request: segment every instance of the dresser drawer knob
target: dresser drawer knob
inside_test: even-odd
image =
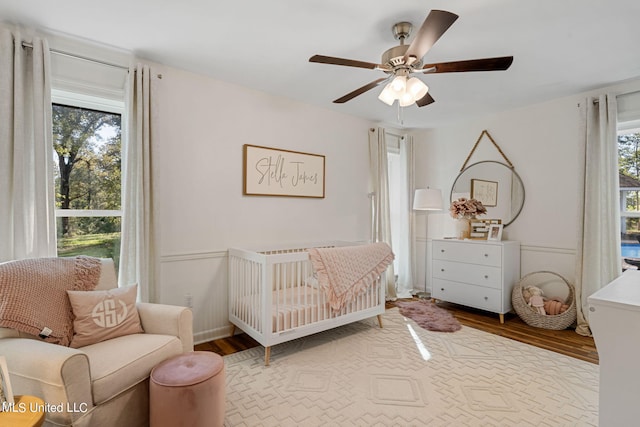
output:
[[[484,256],[484,257],[488,257],[489,255],[485,253]]]
[[[441,291],[444,291],[446,289],[442,288],[441,287]]]
[[[487,279],[490,277],[487,275],[485,275],[484,278]]]
[[[441,253],[444,253],[446,251],[443,249],[441,249]]]
[[[488,297],[486,296],[484,297],[485,301],[488,300]]]
[[[444,272],[446,270],[442,268],[441,267],[441,272]]]

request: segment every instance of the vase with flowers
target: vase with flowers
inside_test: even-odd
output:
[[[471,232],[471,220],[476,218],[478,215],[482,215],[487,213],[486,209],[480,201],[476,199],[468,199],[463,197],[452,202],[449,210],[452,217],[458,220],[457,223],[457,229],[458,239],[469,239]]]

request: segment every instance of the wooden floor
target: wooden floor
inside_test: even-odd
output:
[[[515,314],[505,314],[505,324],[500,324],[498,316],[499,315],[440,301],[439,306],[452,312],[461,324],[556,352],[592,363],[598,364],[598,356],[593,338],[579,335],[572,329],[557,331],[543,329],[532,327],[526,324]],[[223,356],[258,346],[257,342],[244,333],[234,336],[196,345],[195,349],[201,351],[212,351]],[[386,304],[388,309],[394,306],[393,301]]]

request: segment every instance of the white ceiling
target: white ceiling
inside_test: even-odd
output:
[[[310,55],[319,54],[378,63],[383,51],[398,44],[391,32],[392,25],[399,21],[411,21],[417,31],[431,9],[442,9],[458,14],[459,18],[427,54],[425,58],[428,63],[514,55],[513,65],[508,71],[423,75],[436,103],[420,108],[413,106],[402,109],[403,126],[409,128],[429,128],[460,120],[582,92],[640,77],[640,0],[545,0],[528,1],[502,0],[384,0],[181,0],[114,0],[99,2],[80,0],[0,0],[0,20],[67,34],[131,51],[138,56],[156,62],[209,75],[218,79],[372,120],[398,126],[397,106],[389,107],[376,99],[382,87],[372,90],[344,104],[332,104],[332,100],[385,75],[379,71],[307,62]]]

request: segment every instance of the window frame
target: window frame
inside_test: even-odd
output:
[[[51,102],[52,106],[55,104],[76,108],[80,108],[103,112],[107,114],[118,114],[121,118],[121,128],[124,124],[125,112],[125,97],[123,96],[118,99],[108,97],[92,95],[71,90],[65,90],[56,88],[52,88],[51,93]],[[122,209],[123,197],[122,189],[120,195],[120,209],[61,209],[55,206],[54,213],[56,221],[60,218],[79,218],[86,217],[97,218],[114,217],[119,218],[120,228],[120,236],[122,236],[122,227],[123,211]],[[123,131],[121,134],[121,158],[126,150],[126,139]],[[114,262],[117,270],[119,267],[120,248],[114,255]],[[59,236],[56,232],[56,247],[60,251],[60,238],[64,239],[64,236]],[[124,186],[123,177],[121,176],[121,190]],[[56,156],[53,152],[51,156]]]
[[[74,107],[84,108],[107,113],[118,114],[123,118],[125,111],[125,104],[124,100],[117,100],[74,92],[58,89],[52,89],[51,94],[51,103]],[[55,218],[68,217],[118,217],[122,218],[123,214],[122,209],[116,210],[73,209],[61,209],[55,208]],[[125,143],[124,138],[121,142],[121,153],[124,152],[124,145]],[[121,195],[121,207],[122,205],[122,193]]]

